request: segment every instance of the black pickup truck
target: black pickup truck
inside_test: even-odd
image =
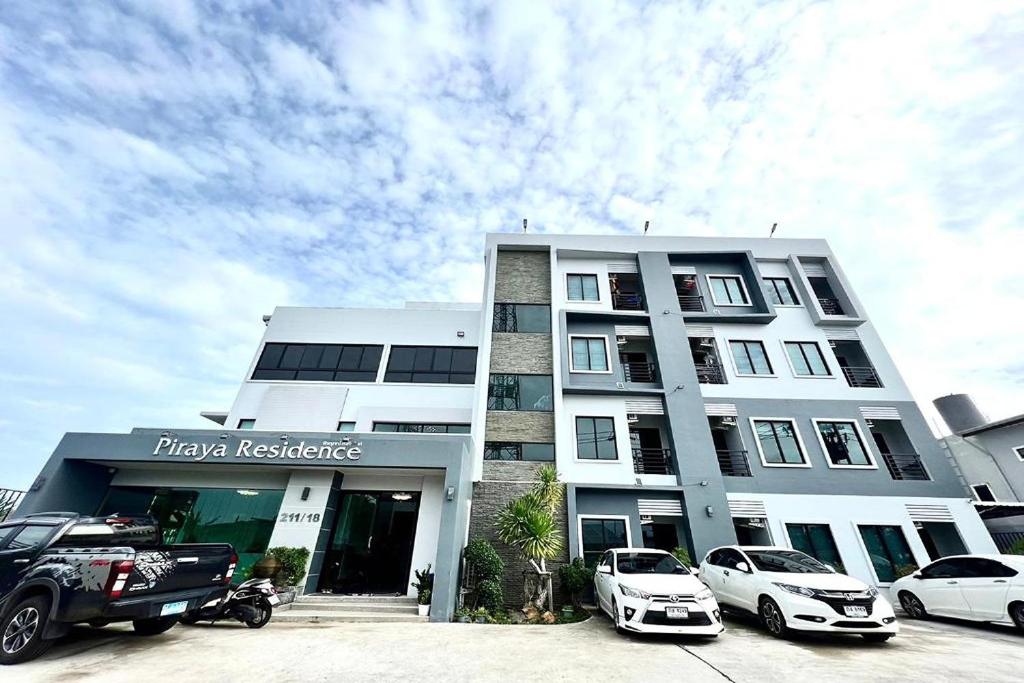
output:
[[[154,635],[170,629],[182,615],[226,594],[238,558],[229,544],[193,544],[163,545],[158,522],[147,516],[82,517],[75,513],[54,512],[7,520],[0,525],[0,664],[15,664],[39,656],[74,623],[89,623],[97,627],[119,621],[131,621],[137,634]]]

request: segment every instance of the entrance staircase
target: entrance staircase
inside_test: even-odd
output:
[[[287,622],[314,623],[337,622],[359,623],[426,622],[430,618],[418,616],[415,598],[402,596],[354,595],[310,594],[297,597],[294,602],[274,608],[273,621]]]

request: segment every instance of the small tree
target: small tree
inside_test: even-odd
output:
[[[560,566],[559,573],[563,589],[569,594],[573,607],[580,607],[582,603],[582,594],[593,581],[595,570],[586,566],[584,560],[580,557],[575,557],[570,564]]]
[[[689,570],[693,565],[691,558],[687,549],[683,547],[676,547],[671,552],[672,555],[684,565]]]
[[[466,587],[471,607],[483,606],[494,614],[504,606],[504,599],[501,581],[504,571],[504,562],[489,542],[481,538],[475,538],[468,543],[463,554],[466,564]]]

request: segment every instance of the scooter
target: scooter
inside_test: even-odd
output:
[[[264,579],[251,579],[231,589],[225,597],[218,600],[214,600],[182,616],[179,623],[190,625],[202,621],[216,622],[223,619],[232,618],[243,623],[250,628],[261,628],[270,621],[274,606],[280,604],[280,600],[270,580]]]

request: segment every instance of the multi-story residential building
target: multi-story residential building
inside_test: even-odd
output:
[[[422,304],[394,310],[276,308],[229,412],[204,412],[216,429],[139,428],[127,434],[67,433],[22,501],[19,513],[58,509],[94,514],[148,512],[160,518],[168,541],[231,541],[247,567],[272,546],[302,546],[311,552],[305,592],[412,594],[413,571],[431,565],[435,574],[431,619],[448,619],[459,597],[460,551],[469,537],[492,538],[495,512],[532,485],[539,465],[554,462],[568,490],[558,521],[567,542],[559,563],[580,555],[590,562],[610,546],[686,547],[697,560],[712,546],[730,543],[771,543],[799,548],[876,585],[888,584],[902,567],[948,553],[996,549],[950,462],[933,437],[826,242],[815,240],[489,234],[486,240],[484,305]],[[521,592],[523,564],[512,550],[495,542],[506,559],[506,598],[514,602]]]

